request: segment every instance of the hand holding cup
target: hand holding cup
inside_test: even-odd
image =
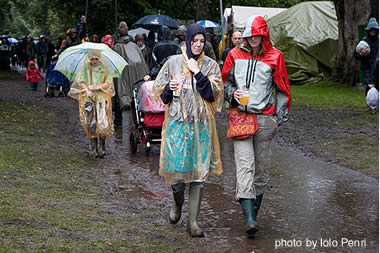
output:
[[[248,91],[242,90],[237,89],[234,93],[234,97],[237,102],[242,105],[248,105],[249,99],[249,95]]]

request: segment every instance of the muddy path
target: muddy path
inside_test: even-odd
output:
[[[305,153],[280,132],[274,147],[271,174],[272,190],[264,196],[263,205],[258,218],[260,230],[254,240],[247,240],[244,231],[244,221],[239,203],[234,200],[235,178],[232,141],[226,139],[227,113],[217,114],[217,122],[220,139],[224,174],[218,177],[212,175],[207,183],[201,208],[200,223],[206,234],[205,238],[197,239],[200,245],[212,245],[203,252],[352,252],[378,252],[378,179],[336,164],[331,163]],[[118,204],[134,212],[144,222],[160,226],[168,224],[168,213],[172,200],[170,188],[158,174],[159,146],[153,146],[150,156],[146,156],[143,145],[139,145],[137,154],[131,154],[129,147],[129,125],[131,111],[123,112],[123,126],[115,129],[115,133],[106,145],[107,155],[104,159],[94,159],[86,158],[96,172],[95,180],[101,183],[103,191],[112,197],[116,195],[124,200]],[[44,98],[42,89],[33,93],[28,90],[26,81],[2,81],[0,92],[0,100],[25,102],[39,105],[58,115],[64,133],[70,136],[85,158],[88,148],[88,141],[79,123],[77,102],[67,97]],[[187,201],[186,195],[183,217],[177,225],[186,234]],[[116,214],[120,208],[113,206]],[[152,214],[151,209],[159,210]]]

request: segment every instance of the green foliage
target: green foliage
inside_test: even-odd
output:
[[[89,36],[95,33],[101,36],[114,33],[118,23],[121,21],[126,21],[130,28],[140,18],[146,15],[155,14],[164,14],[170,16],[175,19],[187,20],[204,19],[210,19],[219,22],[220,18],[219,1],[207,0],[187,1],[165,0],[161,1],[137,0],[121,1],[123,0],[88,0],[87,17],[89,28]],[[8,34],[14,37],[20,38],[27,35],[35,37],[44,34],[54,41],[59,37],[64,38],[66,30],[75,26],[78,22],[81,15],[86,14],[86,0],[68,0],[64,1],[58,0],[0,0],[0,28],[3,34]],[[232,0],[223,2],[223,8],[233,5],[242,5],[268,7],[280,7],[287,8],[305,0]],[[114,7],[117,2],[117,8]],[[205,8],[198,8],[202,6]]]

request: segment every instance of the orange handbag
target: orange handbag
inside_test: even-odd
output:
[[[236,108],[230,108],[229,113],[229,123],[227,133],[227,138],[233,138],[239,140],[245,139],[255,134],[259,128],[257,121],[257,119],[256,114],[243,112]]]

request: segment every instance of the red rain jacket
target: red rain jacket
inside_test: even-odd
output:
[[[32,68],[31,67],[32,63],[33,64],[35,65],[34,61],[29,61],[28,66],[28,68],[26,72],[26,80],[33,83],[38,83],[39,81],[38,76],[40,76],[43,80],[45,79],[43,75],[41,73],[36,67]]]
[[[250,100],[249,105],[245,108],[241,104],[237,107],[251,113],[274,115],[279,124],[287,120],[288,112],[290,108],[290,99],[291,101],[290,88],[283,53],[272,46],[270,39],[268,27],[263,17],[259,16],[252,21],[250,29],[246,29],[243,34],[244,38],[256,35],[263,35],[264,55],[254,57],[242,47],[232,49],[228,55],[225,61],[222,72],[222,79],[225,86],[227,100],[233,101],[233,92],[237,89],[248,89],[250,94]],[[276,102],[274,99],[273,89],[270,87],[274,81],[275,84],[273,88],[276,89]]]

